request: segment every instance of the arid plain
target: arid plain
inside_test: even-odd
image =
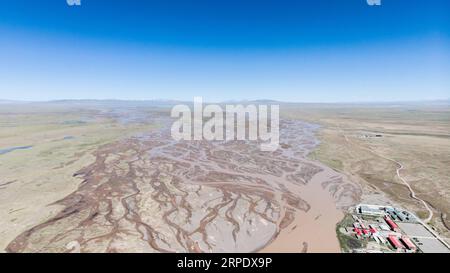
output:
[[[280,147],[276,152],[261,152],[257,143],[246,141],[175,141],[170,138],[169,106],[139,102],[72,102],[62,102],[0,105],[0,207],[0,249],[9,252],[251,252],[260,251],[283,252],[340,252],[335,226],[343,218],[347,208],[361,201],[399,204],[415,212],[425,220],[430,216],[430,224],[448,237],[449,191],[450,131],[448,106],[426,106],[370,107],[281,104]]]
[[[304,120],[321,124],[322,128],[318,134],[321,144],[310,156],[340,172],[363,188],[362,202],[384,204],[394,204],[414,212],[445,237],[450,237],[450,171],[450,108],[448,102],[433,103],[406,103],[369,105],[305,105],[301,108],[297,106],[287,107],[286,117],[300,117]]]

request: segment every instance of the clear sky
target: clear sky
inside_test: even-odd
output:
[[[26,100],[81,99],[170,99],[191,100],[195,96],[202,96],[209,101],[252,99],[269,99],[305,102],[350,102],[449,99],[450,90],[450,0],[381,0],[381,6],[368,6],[365,0],[310,0],[306,1],[184,0],[139,1],[135,0],[81,0],[81,6],[68,6],[65,0],[0,0],[0,99]]]

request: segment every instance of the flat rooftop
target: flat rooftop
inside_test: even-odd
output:
[[[435,238],[433,234],[428,231],[424,226],[418,223],[412,223],[396,222],[399,226],[411,239],[411,241],[415,243],[422,252],[427,253],[450,253],[450,250],[443,244],[439,240]]]

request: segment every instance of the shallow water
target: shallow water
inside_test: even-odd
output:
[[[56,217],[20,235],[8,245],[8,252],[47,251],[57,251],[65,246],[69,241],[54,239],[75,236],[83,251],[96,252],[253,252],[259,251],[278,252],[340,252],[335,227],[343,216],[341,209],[353,203],[355,189],[338,173],[318,162],[312,161],[306,157],[319,143],[315,135],[318,125],[294,120],[281,120],[280,125],[280,148],[273,152],[261,152],[258,141],[177,141],[171,138],[170,129],[171,120],[160,117],[157,122],[163,125],[147,134],[142,134],[103,146],[95,152],[96,161],[77,172],[77,176],[84,181],[76,191],[58,202],[65,207]],[[92,238],[84,234],[98,234],[94,245]],[[84,232],[77,234],[69,233],[81,227]],[[34,238],[46,238],[35,244]]]
[[[23,150],[30,149],[33,147],[31,146],[19,146],[17,147],[12,147],[4,149],[0,149],[0,155],[1,155],[17,150]]]

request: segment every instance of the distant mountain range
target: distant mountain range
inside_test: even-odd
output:
[[[178,104],[192,104],[192,101],[172,100],[123,100],[107,99],[103,100],[91,99],[66,99],[62,100],[40,101],[0,100],[0,105],[29,104],[42,104],[84,106],[134,106],[132,107],[141,106],[166,107]],[[342,102],[334,103],[292,102],[286,102],[267,99],[263,99],[259,100],[230,100],[219,102],[212,102],[204,101],[204,103],[235,104],[269,104],[292,105],[326,106],[339,106],[354,107],[358,106],[375,107],[394,107],[417,106],[450,106],[450,99],[444,100],[405,101],[379,102]]]

